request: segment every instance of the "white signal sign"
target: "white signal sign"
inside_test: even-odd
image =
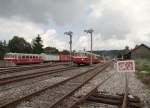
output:
[[[117,71],[120,72],[135,72],[135,64],[134,60],[125,60],[123,61],[117,61]]]

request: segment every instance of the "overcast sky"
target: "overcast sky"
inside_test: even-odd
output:
[[[94,28],[93,41],[93,46],[95,50],[123,49],[127,44],[131,49],[137,44],[143,43],[150,46],[150,0],[0,0],[0,40],[9,40],[15,35],[23,37],[29,42],[39,34],[40,34],[43,40],[45,46],[51,46],[56,47],[61,50],[65,49],[69,49],[68,41],[69,43],[69,37],[65,36],[64,32],[71,30],[73,33],[73,49],[78,50],[83,50],[84,48],[89,51],[90,45],[90,36],[83,32],[84,29]]]

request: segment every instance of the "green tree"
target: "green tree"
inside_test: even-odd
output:
[[[0,41],[0,59],[3,59],[6,52],[7,54],[8,50],[8,49],[5,39],[4,42]]]
[[[67,50],[64,50],[60,53],[63,55],[69,55],[71,53]]]
[[[35,39],[33,39],[32,43],[33,53],[34,53],[38,54],[43,53],[43,42],[39,34],[38,35]]]
[[[57,48],[53,47],[48,47],[44,48],[44,53],[49,54],[59,54],[59,50]]]
[[[129,51],[129,46],[125,46],[124,53],[124,54],[128,54],[130,50]]]
[[[1,40],[0,43],[0,59],[3,59],[4,53],[4,48]]]
[[[29,43],[23,38],[16,36],[15,36],[9,41],[8,45],[8,49],[9,47],[10,52],[17,53],[31,53],[32,51],[32,49],[30,43]]]

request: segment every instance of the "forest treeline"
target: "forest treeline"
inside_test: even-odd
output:
[[[49,47],[44,47],[43,42],[43,41],[40,35],[38,33],[38,36],[33,39],[31,43],[27,42],[24,38],[18,36],[14,36],[12,39],[7,42],[4,40],[5,41],[0,41],[0,59],[3,59],[4,55],[9,52],[16,53],[29,53],[38,54],[42,53],[51,54],[58,54],[69,55],[69,51],[67,50],[59,51],[57,48],[48,46]]]

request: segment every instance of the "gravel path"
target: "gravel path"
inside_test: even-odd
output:
[[[150,108],[150,89],[149,89],[142,83],[141,82],[141,81],[137,79],[135,73],[128,73],[129,89],[130,89],[129,92],[131,94],[134,96],[136,96],[140,97],[141,100],[143,104],[143,108]],[[120,73],[116,72],[116,70],[112,67],[109,71],[109,73],[113,73],[116,74],[112,77],[101,86],[98,89],[99,92],[104,92],[108,94],[116,95],[118,93],[122,93],[124,91],[125,81],[124,83],[125,79],[124,73]],[[80,108],[118,108],[118,107],[110,105],[103,104],[99,103],[91,102],[86,102],[81,105],[80,104]],[[101,78],[100,76],[97,80],[101,79]]]

